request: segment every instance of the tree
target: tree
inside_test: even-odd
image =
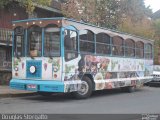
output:
[[[0,0],[0,8],[4,8],[6,6],[10,4],[10,5],[14,3],[18,3],[21,7],[25,8],[27,13],[30,14],[34,11],[36,5],[49,6],[51,2],[51,0]]]
[[[160,19],[158,19],[153,22],[153,26],[155,31],[154,37],[155,41],[154,48],[155,48],[154,52],[155,64],[160,64],[158,60],[158,56],[160,56]]]
[[[111,28],[117,28],[118,24],[120,23],[121,19],[119,19],[120,17],[120,1],[114,0],[99,0],[99,1],[97,0],[96,3],[97,8],[95,9],[97,10],[96,14],[98,21],[99,26]]]
[[[78,0],[80,5],[79,10],[80,10],[81,20],[85,21],[86,22],[93,23],[91,24],[96,24],[97,21],[96,16],[96,7],[97,3],[96,5],[96,0]]]
[[[124,21],[123,19],[123,22],[119,25],[118,30],[132,34],[143,37],[153,39],[154,37],[154,28],[152,26],[152,21],[149,19],[145,18],[141,21],[134,23],[133,23],[131,18],[129,17],[127,17],[127,19],[126,17]]]
[[[105,27],[109,27],[113,25],[117,25],[118,24],[120,19],[117,19],[119,15],[118,13],[119,5],[119,1],[115,0],[69,0],[62,3],[62,10],[63,14],[67,17],[71,17],[77,20],[83,20],[84,22],[88,22],[94,24]]]
[[[131,21],[134,23],[141,21],[145,18],[143,17],[149,16],[151,15],[151,11],[150,9],[145,7],[144,2],[144,0],[67,0],[61,5],[63,5],[62,9],[65,16],[80,20],[81,19],[85,21],[85,22],[89,22],[103,27],[116,28],[123,22],[124,18],[126,18],[130,17]]]
[[[73,18],[77,20],[81,20],[85,22],[89,22],[94,24],[96,19],[95,18],[95,0],[86,0],[88,1],[84,0],[66,0],[68,1],[63,1],[62,6],[62,11],[65,17]]]
[[[153,24],[151,19],[150,18],[152,12],[150,8],[149,7],[145,7],[144,0],[121,0],[121,14],[123,15],[121,23],[118,27],[119,30],[125,32],[126,32],[140,36],[153,39],[154,37],[154,29],[152,25]]]
[[[7,0],[1,0],[0,3],[0,8],[4,8],[4,6],[5,6],[11,1]]]
[[[127,16],[131,16],[130,17],[132,21],[132,22],[136,23],[134,22],[138,22],[142,20],[143,20],[143,18],[147,16],[150,17],[152,13],[152,12],[150,8],[145,6],[144,1],[145,0],[121,0],[121,10],[123,13],[124,14]]]
[[[154,34],[154,31],[152,25],[152,21],[148,18],[150,17],[152,12],[150,8],[145,6],[144,1],[145,0],[69,0],[63,4],[64,12],[65,16],[74,18],[75,19],[80,20],[82,19],[83,21],[95,24],[99,26],[105,27],[113,29],[117,29],[121,31],[149,38],[153,38]]]
[[[70,0],[66,1],[63,1],[61,5],[62,5],[62,12],[64,16],[69,18],[73,18],[77,20],[80,20],[81,18],[79,11],[79,4],[77,0]]]
[[[160,19],[158,19],[154,21],[153,25],[155,32],[155,36],[154,37],[158,40],[160,40]],[[160,47],[160,42],[159,45]]]

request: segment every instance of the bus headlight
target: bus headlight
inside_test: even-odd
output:
[[[18,67],[15,67],[14,70],[17,71],[18,71]]]
[[[54,72],[57,72],[58,71],[58,67],[56,65],[54,68]]]
[[[31,66],[30,69],[30,71],[32,74],[35,73],[36,69],[35,66]]]

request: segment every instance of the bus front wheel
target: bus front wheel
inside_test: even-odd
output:
[[[74,97],[78,99],[85,99],[89,97],[90,97],[90,96],[92,93],[92,82],[90,78],[86,76],[84,77],[83,77],[81,85],[78,91],[74,92],[73,93]]]

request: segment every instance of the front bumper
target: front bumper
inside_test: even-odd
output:
[[[62,82],[56,81],[52,81],[42,80],[44,81],[40,80],[32,80],[24,79],[26,80],[20,79],[12,79],[10,82],[10,87],[11,89],[24,90],[32,91],[39,92],[37,91],[46,92],[64,92],[64,83]],[[34,87],[27,87],[29,86],[36,86]]]

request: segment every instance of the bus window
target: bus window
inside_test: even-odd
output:
[[[68,61],[73,59],[77,57],[78,57],[78,47],[77,36],[77,32],[75,31],[69,30],[65,30],[64,42],[65,54],[65,60]]]
[[[56,27],[58,26],[52,25],[49,25],[46,27],[45,28],[44,42],[45,41],[44,45],[45,43],[44,48],[44,55],[45,57],[49,57],[60,56],[60,28]]]
[[[139,58],[143,58],[144,56],[144,43],[140,41],[136,42],[136,57]]]
[[[35,26],[31,26],[28,30],[28,38],[27,36],[28,40],[28,56],[35,57],[40,57],[42,54],[42,48],[41,50],[42,46],[42,30],[39,26],[33,25]]]
[[[79,32],[80,46],[80,51],[84,53],[94,53],[95,52],[94,37],[94,33],[88,30],[82,30]]]
[[[112,40],[112,54],[115,55],[120,56],[124,56],[124,50],[123,43],[123,39],[122,38],[118,36],[114,36]]]
[[[130,39],[126,39],[125,42],[125,56],[128,57],[134,57],[135,55],[135,42],[134,41]]]
[[[24,55],[24,29],[23,28],[19,26],[20,27],[16,27],[14,30],[14,56],[17,57],[23,57]]]
[[[145,50],[145,58],[148,59],[152,59],[152,45],[148,43],[147,45],[146,43]]]
[[[100,33],[96,35],[96,53],[99,54],[110,54],[111,53],[110,46],[110,36],[104,33]]]

